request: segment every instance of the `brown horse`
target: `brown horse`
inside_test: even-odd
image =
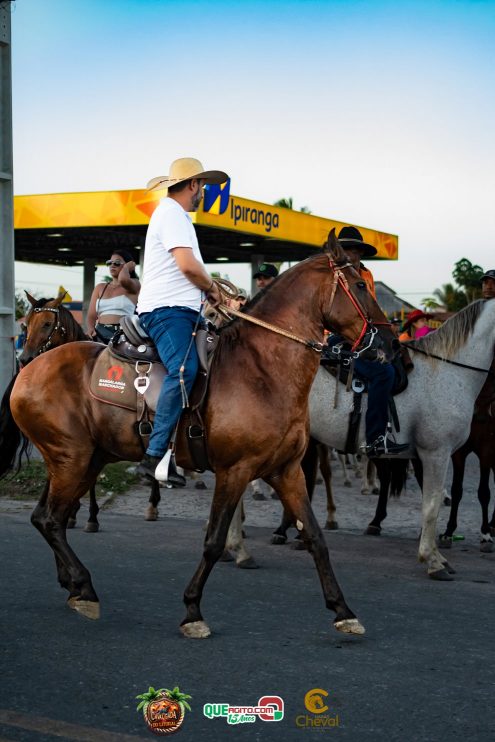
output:
[[[27,292],[25,292],[31,306],[26,318],[27,330],[27,338],[19,362],[21,369],[42,353],[70,342],[85,340],[90,340],[76,321],[71,313],[62,304],[65,294],[61,295],[55,299],[36,299]],[[96,497],[95,485],[89,489],[89,518],[83,530],[88,533],[99,532],[98,516],[99,510]],[[160,491],[158,482],[152,481],[146,520],[157,520],[157,506],[160,500]],[[8,414],[7,407],[9,403],[10,393],[16,378],[15,376],[5,393],[0,414],[0,420],[4,421],[4,415]],[[67,528],[75,527],[77,513],[80,507],[80,501],[76,500],[69,518]],[[14,434],[10,443],[17,446],[19,441]],[[5,473],[0,465],[0,476]],[[10,461],[10,457],[5,458]]]
[[[231,518],[248,482],[260,476],[269,482],[293,517],[315,560],[327,607],[336,613],[335,628],[345,632],[359,634],[365,631],[346,603],[332,570],[326,544],[311,509],[300,464],[308,441],[308,393],[318,366],[324,328],[338,332],[373,357],[391,357],[394,338],[383,315],[358,273],[353,269],[332,233],[329,240],[331,251],[314,256],[283,273],[250,309],[246,317],[272,323],[279,329],[274,333],[246,319],[234,321],[221,335],[211,370],[210,385],[204,411],[210,464],[217,477],[201,564],[183,595],[188,612],[180,628],[186,637],[206,637],[210,632],[200,613],[200,600],[209,573],[222,554]],[[102,347],[88,342],[74,342],[39,357],[21,371],[11,394],[11,411],[18,426],[42,453],[51,476],[31,519],[55,553],[59,583],[69,591],[69,606],[88,617],[99,617],[99,603],[89,573],[66,541],[66,524],[72,505],[93,483],[104,464],[119,460],[139,460],[143,454],[131,411],[99,403],[87,393],[90,374]],[[176,461],[182,463],[179,449]]]
[[[452,455],[453,477],[451,489],[451,510],[445,533],[440,536],[439,542],[442,548],[450,548],[457,525],[457,515],[463,492],[463,480],[467,456],[472,452],[478,457],[480,466],[480,476],[478,490],[478,497],[482,511],[482,519],[480,539],[480,551],[489,553],[493,551],[493,537],[495,533],[495,509],[489,521],[490,489],[489,485],[490,473],[495,470],[495,362],[493,362],[487,379],[476,401],[468,441]]]

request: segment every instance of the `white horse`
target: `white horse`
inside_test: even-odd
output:
[[[419,548],[419,560],[426,563],[429,576],[434,579],[450,580],[453,572],[436,545],[436,522],[444,494],[444,484],[450,457],[468,438],[475,401],[485,381],[494,356],[495,338],[495,301],[479,301],[473,303],[447,321],[435,332],[414,342],[417,352],[411,351],[414,363],[407,389],[395,398],[401,429],[396,438],[398,443],[410,443],[410,448],[402,454],[403,458],[419,457],[423,467],[422,529]],[[336,379],[321,366],[315,378],[309,397],[310,426],[311,436],[323,443],[341,450],[345,447],[349,414],[353,401],[353,395],[345,392],[344,386],[340,385],[335,409]],[[241,537],[241,527],[234,516],[229,541],[235,544]],[[365,435],[364,424],[367,400],[365,395],[362,407],[362,423],[359,438],[364,441]]]
[[[403,458],[419,457],[423,466],[422,530],[419,548],[419,560],[426,563],[429,576],[435,579],[451,579],[451,568],[436,546],[436,522],[444,494],[444,483],[451,454],[463,444],[469,436],[474,403],[485,381],[494,355],[495,337],[495,301],[486,302],[481,300],[470,305],[447,321],[439,330],[413,343],[418,350],[411,353],[414,363],[407,389],[395,398],[400,424],[400,433],[395,436],[399,443],[410,442],[410,449],[404,452]],[[341,449],[345,445],[348,418],[353,399],[353,394],[347,394],[342,385],[338,395],[337,408],[333,408],[336,380],[321,367],[313,384],[310,395],[310,419],[311,435],[318,440]],[[360,439],[365,437],[364,423],[367,398],[363,399],[363,412]]]

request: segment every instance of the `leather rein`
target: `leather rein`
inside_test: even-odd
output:
[[[442,361],[443,362],[462,368],[488,374],[490,376],[495,377],[495,372],[490,369],[486,369],[465,364],[448,359],[428,352],[422,349],[416,347],[410,342],[405,343],[401,343],[401,345],[409,350],[425,355],[427,357]]]
[[[340,267],[328,256],[329,268],[333,271],[334,277],[330,302],[329,313],[332,308],[338,286],[340,286],[348,297],[363,321],[363,325],[360,334],[351,348],[356,358],[371,346],[377,331],[375,324],[390,325],[388,322],[373,322],[366,315],[360,303],[351,293],[348,282],[343,272],[345,268],[354,266],[349,261]],[[320,354],[326,345],[322,342],[301,338],[300,336],[247,314],[231,308],[224,304],[220,304],[218,308],[224,316],[232,315],[241,319],[252,323],[302,344]],[[368,331],[370,335],[369,343],[358,351],[356,350]],[[217,280],[218,287],[223,295],[227,294]]]

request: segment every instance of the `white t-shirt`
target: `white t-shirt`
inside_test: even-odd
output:
[[[158,308],[172,306],[188,307],[200,311],[202,294],[201,290],[188,280],[179,268],[170,250],[179,247],[190,247],[196,259],[204,266],[195,230],[189,215],[178,202],[166,196],[159,204],[152,214],[146,236],[142,283],[137,306],[138,315]]]

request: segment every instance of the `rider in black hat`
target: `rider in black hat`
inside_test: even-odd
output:
[[[366,445],[362,448],[369,457],[377,457],[384,454],[391,455],[400,454],[408,448],[409,444],[398,444],[387,437],[389,416],[388,411],[389,400],[395,380],[395,372],[392,364],[373,361],[368,361],[357,358],[354,367],[359,376],[366,380],[368,389],[368,406],[366,416]],[[376,299],[372,273],[361,262],[361,258],[376,256],[377,249],[364,241],[362,235],[356,227],[348,226],[342,228],[338,236],[339,241],[352,265],[360,274],[366,283],[371,295]]]

